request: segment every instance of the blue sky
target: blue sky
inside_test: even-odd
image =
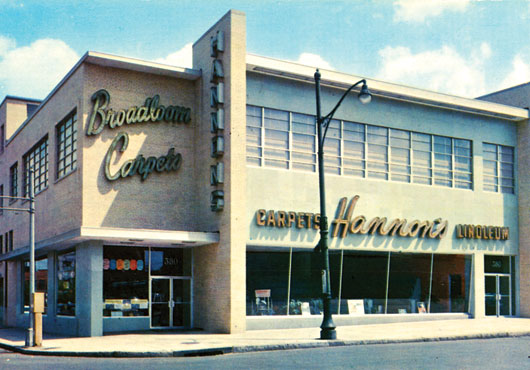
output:
[[[333,69],[348,73],[465,97],[472,97],[530,81],[530,0],[479,1],[465,0],[298,0],[285,1],[259,0],[236,1],[177,0],[140,0],[42,1],[0,0],[0,101],[6,94],[43,99],[85,52],[89,50],[185,66],[190,64],[191,44],[230,8],[245,11],[247,18],[247,52],[282,59]]]

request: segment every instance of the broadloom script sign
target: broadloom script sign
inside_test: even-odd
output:
[[[110,103],[110,95],[105,89],[100,89],[93,94],[91,98],[93,105],[92,112],[89,118],[86,135],[91,136],[99,135],[106,126],[110,129],[143,122],[156,123],[163,121],[167,123],[189,123],[191,119],[191,108],[171,105],[167,106],[159,104],[160,100],[159,94],[146,99],[144,105],[139,107],[134,106],[116,111],[107,108]],[[110,166],[114,151],[123,152],[128,148],[129,136],[126,132],[121,132],[116,135],[109,147],[105,157],[104,173],[107,180],[111,181],[132,176],[139,175],[143,182],[152,172],[165,172],[176,171],[180,168],[182,161],[181,153],[175,153],[175,148],[170,148],[166,155],[145,157],[140,153],[136,158],[127,160],[116,173],[111,173]]]

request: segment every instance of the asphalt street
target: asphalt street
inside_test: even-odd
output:
[[[85,358],[37,356],[23,355],[0,350],[0,369],[86,369],[233,369],[379,369],[438,369],[530,369],[530,337],[450,341],[374,345],[359,345],[339,347],[273,351],[203,357],[175,358]]]

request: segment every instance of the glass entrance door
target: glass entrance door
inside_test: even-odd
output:
[[[184,278],[163,277],[151,278],[151,328],[191,327],[191,280]]]
[[[485,274],[485,293],[486,315],[505,316],[509,316],[512,314],[511,301],[511,276],[508,274]]]
[[[190,279],[178,279],[174,278],[172,281],[172,295],[173,299],[172,310],[172,326],[177,327],[191,327],[191,298]]]
[[[171,305],[170,278],[153,278],[151,281],[151,327],[170,327],[170,313]]]

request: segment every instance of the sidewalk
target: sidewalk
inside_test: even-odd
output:
[[[486,318],[478,319],[447,320],[367,325],[343,326],[337,328],[337,340],[331,341],[318,340],[320,328],[248,331],[240,334],[211,334],[203,332],[150,332],[135,334],[106,335],[102,337],[80,338],[62,337],[44,334],[43,347],[24,348],[25,330],[10,328],[0,329],[0,347],[23,354],[58,356],[111,357],[172,357],[206,355],[318,347],[412,342],[521,336],[530,336],[530,319],[522,318]]]

